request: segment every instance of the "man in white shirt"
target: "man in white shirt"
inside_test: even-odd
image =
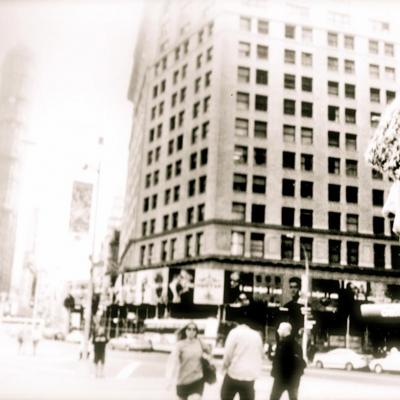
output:
[[[254,385],[255,381],[261,373],[262,360],[264,355],[263,350],[263,345],[260,333],[251,327],[253,323],[249,317],[249,307],[243,307],[240,314],[239,325],[230,331],[226,339],[223,363],[223,371],[225,375],[221,390],[221,400],[232,400],[238,392],[240,400],[254,400],[255,396]]]

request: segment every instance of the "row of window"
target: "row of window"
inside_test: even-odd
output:
[[[193,36],[187,39],[181,44],[174,49],[174,51],[162,57],[161,60],[156,63],[154,67],[154,76],[158,76],[159,73],[166,70],[168,67],[168,59],[174,62],[178,62],[182,57],[188,55],[190,48],[191,43],[195,40],[197,40],[197,44],[198,46],[203,44],[207,34],[207,37],[211,37],[213,33],[213,29],[214,27],[211,21],[207,26],[201,29],[197,34],[197,39]],[[161,45],[161,52],[166,50],[165,41]]]
[[[234,145],[234,163],[238,165],[247,165],[249,157],[248,154],[248,146],[238,145]],[[255,147],[252,148],[252,152],[253,166],[266,166],[267,162],[267,149],[263,148]]]
[[[304,43],[312,43],[313,39],[313,29],[310,27],[302,26],[298,26],[291,24],[284,24],[284,37],[288,39],[296,39]],[[368,42],[368,49],[370,54],[380,54],[380,46],[383,46],[383,51],[386,56],[394,57],[394,44],[387,42],[380,42],[371,38]],[[327,36],[326,40],[328,46],[337,48],[339,45],[339,39],[342,36],[335,32],[327,32]],[[348,34],[343,34],[343,48],[350,50],[354,50],[355,44],[355,36]],[[243,31],[252,32],[252,18],[241,16],[239,23],[240,29]],[[269,30],[269,25],[268,21],[262,20],[257,20],[257,32],[259,33],[268,34]]]

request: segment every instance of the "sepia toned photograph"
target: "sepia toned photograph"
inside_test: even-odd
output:
[[[0,400],[400,400],[400,59],[400,0],[0,0],[0,357]]]

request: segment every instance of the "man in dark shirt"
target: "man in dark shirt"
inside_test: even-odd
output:
[[[301,311],[303,305],[299,303],[300,294],[301,286],[301,279],[297,277],[293,277],[289,279],[289,287],[291,296],[291,300],[283,306],[287,309],[288,321],[292,327],[292,336],[297,337],[300,328],[304,327],[304,317]]]
[[[94,357],[94,361],[96,369],[96,377],[102,377],[103,375],[105,359],[105,354],[106,346],[108,339],[105,333],[105,329],[103,327],[99,327],[95,332],[93,337]]]
[[[271,391],[270,400],[279,400],[286,389],[289,395],[290,400],[298,400],[298,392],[301,376],[303,375],[306,364],[302,357],[302,351],[300,346],[296,341],[292,334],[292,328],[290,324],[285,321],[278,326],[278,332],[279,338],[276,351],[273,360],[271,374],[274,378],[273,386]]]

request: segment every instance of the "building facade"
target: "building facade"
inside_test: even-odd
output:
[[[352,283],[357,300],[387,302],[397,300],[400,271],[400,250],[398,239],[391,232],[391,220],[380,214],[391,183],[365,163],[364,153],[382,111],[395,96],[399,78],[399,45],[393,25],[373,17],[361,17],[338,2],[295,2],[239,1],[185,1],[155,2],[144,16],[136,51],[129,93],[134,109],[125,207],[120,245],[121,271],[130,276],[128,280],[140,291],[140,275],[150,270],[164,271],[167,284],[165,302],[173,302],[174,279],[181,269],[190,273],[189,283],[195,304],[226,304],[232,285],[232,273],[239,273],[243,290],[273,306],[287,301],[288,277],[303,275],[305,262],[309,262],[312,280],[311,293],[321,309],[335,308],[339,290]],[[196,296],[201,279],[209,281],[215,296],[212,300]],[[144,298],[136,295],[137,304]]]

